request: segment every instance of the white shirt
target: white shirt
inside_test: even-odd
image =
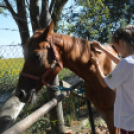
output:
[[[114,90],[116,88],[117,88],[115,100],[114,107],[114,123],[115,127],[124,129],[130,131],[134,131],[134,56],[129,56],[121,60],[114,70],[109,75],[105,77],[105,80],[109,87]]]

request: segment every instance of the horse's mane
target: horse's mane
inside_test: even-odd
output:
[[[107,43],[103,45],[106,49],[107,50],[111,52],[115,55],[118,56],[118,53],[113,49],[111,44],[109,43]]]
[[[102,46],[106,48],[104,49],[106,49],[111,52],[117,56],[118,54],[117,53],[112,47],[110,43],[106,43]],[[34,38],[38,38],[44,31],[46,29],[41,29],[43,30],[36,30],[33,35],[32,38],[30,38],[28,42],[29,42]],[[53,34],[57,35],[55,36],[59,35],[64,36],[68,36],[72,38],[75,38],[82,41],[83,42],[84,41],[85,42],[89,42],[90,45],[91,41],[85,40],[87,39],[79,38],[75,37],[63,34],[58,33],[54,33],[53,31]],[[28,43],[28,44],[29,44],[30,43]]]

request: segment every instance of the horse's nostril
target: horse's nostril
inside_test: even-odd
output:
[[[25,90],[20,90],[20,98],[26,98],[26,94]]]
[[[16,92],[16,96],[20,99],[21,99],[24,98],[22,99],[26,98],[26,94],[25,90],[21,90],[23,89],[20,90]]]
[[[36,90],[35,89],[31,90],[27,93],[25,90],[21,89],[22,90],[18,90],[16,93],[17,98],[18,97],[21,102],[28,103],[34,103],[35,102],[37,97],[36,96]]]

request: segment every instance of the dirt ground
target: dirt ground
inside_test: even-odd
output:
[[[88,111],[86,108],[84,112],[85,116],[83,117],[83,115],[80,116],[84,119],[80,120],[82,121],[73,121],[71,122],[71,126],[67,128],[65,129],[67,130],[71,130],[69,131],[73,133],[69,133],[69,132],[65,134],[92,134],[91,128],[88,124],[88,126],[86,125],[89,119],[88,116]],[[109,134],[109,130],[108,132],[107,126],[106,124],[97,111],[98,110],[96,110],[92,108],[93,110],[94,118],[95,128],[96,134]]]
[[[80,121],[71,121],[70,127],[65,127],[65,129],[66,133],[64,134],[92,134],[91,128],[88,124],[88,126],[86,125],[89,119],[88,116],[88,109],[84,109],[83,112],[83,114],[81,114]],[[95,129],[96,134],[109,134],[109,131],[108,131],[106,123],[104,121],[101,117],[99,113],[98,113],[96,109],[92,108],[94,117]],[[45,133],[48,134],[52,134],[51,132],[47,132],[49,133]]]
[[[81,113],[80,117],[80,121],[71,121],[70,127],[65,127],[65,129],[66,133],[64,134],[92,134],[91,128],[90,125],[87,125],[89,120],[88,113],[88,109],[85,108]],[[95,130],[96,134],[109,134],[109,132],[107,128],[107,126],[103,119],[102,119],[100,115],[94,107],[92,107],[94,120],[95,126]],[[45,134],[53,134],[50,131]]]
[[[81,109],[80,115],[79,117],[80,121],[71,121],[70,126],[71,127],[65,127],[66,133],[64,134],[92,134],[91,128],[89,122],[88,124],[89,118],[87,106],[82,108]],[[95,126],[95,128],[96,134],[109,134],[109,132],[107,128],[107,126],[103,119],[102,119],[100,115],[96,109],[93,105],[94,104],[91,104],[93,115]],[[74,77],[69,77],[65,79],[65,81],[72,85],[73,84],[77,82],[80,78],[77,76],[72,76]],[[48,133],[46,134],[52,134],[50,133],[52,132]]]
[[[72,121],[70,127],[65,129],[72,131],[71,132],[73,133],[71,134],[92,134],[91,129],[91,127],[86,125],[89,119],[88,115],[88,111],[87,107],[84,107],[80,115],[80,121]],[[93,115],[94,119],[95,127],[96,134],[109,134],[109,132],[107,128],[107,126],[103,119],[102,119],[100,115],[96,109],[93,105],[92,103],[91,108],[92,106]],[[80,79],[82,79],[77,76],[73,76],[75,77],[70,77],[67,79],[65,81],[71,84],[71,85],[76,82]],[[71,133],[67,133],[65,134],[69,134]]]

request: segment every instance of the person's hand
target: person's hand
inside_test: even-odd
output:
[[[102,46],[99,42],[95,41],[93,41],[93,47],[98,49],[101,50],[102,50],[103,47]]]
[[[90,61],[92,61],[90,62],[96,66],[99,65],[98,60],[96,57],[91,57]]]
[[[132,25],[127,25],[126,28],[131,29],[133,29],[134,31],[134,26]]]
[[[91,56],[90,60],[92,64],[96,66],[99,65],[99,61],[98,60],[95,56],[93,52],[91,52]]]

